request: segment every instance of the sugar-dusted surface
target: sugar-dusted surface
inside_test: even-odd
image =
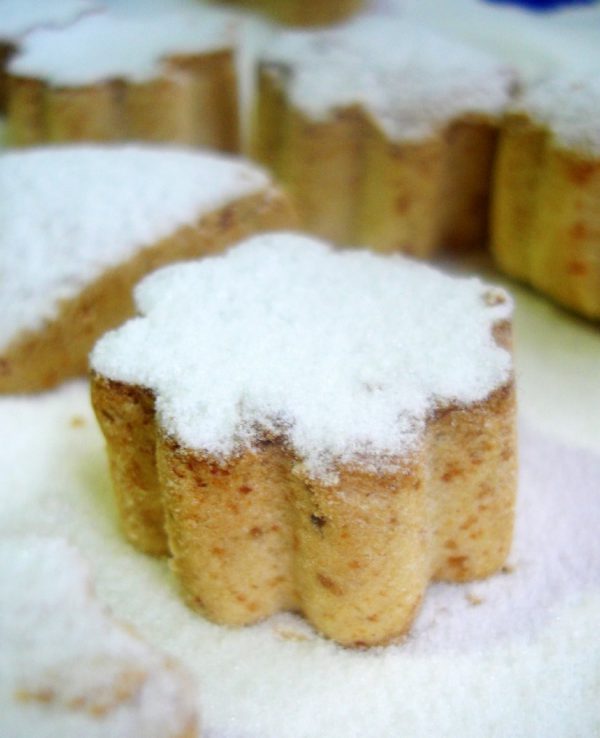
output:
[[[203,215],[236,199],[259,191],[268,185],[269,180],[261,170],[240,160],[167,147],[122,146],[108,147],[74,146],[40,149],[0,155],[0,279],[0,346],[6,345],[23,329],[38,329],[47,320],[56,316],[61,300],[72,298],[107,269],[130,258],[141,248],[152,245],[185,224],[192,224]]]
[[[428,413],[438,404],[477,402],[510,379],[510,354],[496,345],[492,335],[493,323],[510,317],[511,300],[502,292],[497,305],[486,303],[487,288],[479,279],[456,280],[429,267],[401,257],[380,257],[365,251],[335,252],[322,242],[300,235],[284,233],[253,237],[221,257],[166,268],[141,281],[135,292],[136,304],[141,315],[101,339],[92,353],[92,368],[110,378],[151,388],[157,396],[157,410],[163,426],[186,446],[222,457],[233,453],[238,444],[251,444],[257,424],[285,432],[310,471],[319,476],[337,459],[348,462],[362,455],[378,459],[397,456],[417,440]]]
[[[365,17],[335,29],[314,31],[291,31],[282,33],[263,51],[262,58],[267,62],[282,66],[287,71],[282,75],[293,105],[310,117],[319,120],[331,116],[336,109],[360,104],[370,112],[391,138],[398,140],[418,139],[431,134],[454,118],[471,113],[498,116],[506,106],[514,76],[511,69],[484,53],[438,35],[427,27],[399,18]]]
[[[182,735],[195,714],[194,693],[187,681],[165,658],[112,619],[94,597],[87,567],[77,551],[62,538],[30,536],[6,536],[0,543],[0,643],[0,733],[10,738],[67,738],[84,735],[90,738],[136,738],[141,735],[158,738]]]
[[[521,486],[511,571],[483,583],[464,586],[433,585],[407,645],[362,653],[341,649],[320,638],[291,614],[244,630],[229,630],[204,621],[182,604],[165,563],[137,553],[123,540],[114,510],[102,440],[89,406],[87,386],[82,381],[35,398],[0,399],[0,463],[4,483],[0,491],[0,535],[32,533],[67,536],[80,547],[92,564],[100,599],[110,605],[118,616],[133,623],[148,641],[179,657],[198,678],[205,735],[218,738],[398,738],[398,724],[410,738],[478,738],[482,735],[530,738],[592,736],[600,730],[597,701],[600,654],[596,630],[600,612],[600,553],[597,543],[600,509],[597,487],[600,476],[600,436],[596,433],[594,451],[584,452],[552,440],[527,423],[521,432]],[[552,309],[549,316],[541,300],[523,294],[525,315],[517,335],[524,367],[521,398],[526,418],[561,432],[570,416],[572,440],[594,441],[584,427],[574,430],[577,420],[599,397],[591,392],[577,398],[573,390],[580,377],[592,374],[600,337],[589,335],[587,353],[566,358],[559,349],[577,342],[585,327]],[[558,375],[550,401],[547,386],[542,390],[554,412],[543,418],[530,410],[539,381],[528,346],[543,339],[552,347],[543,355],[551,376]]]
[[[516,109],[524,111],[552,133],[557,144],[563,146],[600,157],[600,61],[596,73],[584,76],[564,73],[539,82],[528,87],[523,95],[516,103]]]
[[[108,79],[125,77],[130,80],[140,81],[154,77],[163,72],[163,60],[173,55],[203,53],[231,47],[235,40],[235,22],[232,15],[217,9],[191,3],[170,9],[165,6],[148,15],[117,13],[99,13],[83,19],[59,32],[41,29],[28,35],[21,46],[19,52],[10,62],[9,71],[16,75],[39,78],[56,85],[73,86],[89,84]]]
[[[22,35],[34,28],[41,26],[59,27],[74,20],[83,14],[99,8],[99,4],[93,0],[31,0],[0,0],[0,40],[15,42],[19,40]]]
[[[596,154],[600,153],[600,85],[598,81],[600,74],[600,6],[566,7],[555,13],[533,13],[510,4],[480,2],[476,0],[455,0],[449,5],[434,0],[375,0],[375,9],[394,18],[398,16],[423,23],[447,35],[494,54],[517,68],[526,82],[526,93],[518,104],[552,130],[558,143]]]

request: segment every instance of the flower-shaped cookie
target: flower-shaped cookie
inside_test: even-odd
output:
[[[300,610],[320,631],[343,644],[381,644],[407,631],[430,579],[465,580],[489,575],[502,565],[511,542],[515,488],[514,394],[509,339],[511,306],[507,295],[476,280],[451,278],[403,257],[383,257],[360,251],[337,252],[320,242],[295,234],[277,233],[252,238],[222,256],[159,270],[138,285],[135,295],[139,316],[101,339],[92,353],[94,407],[108,443],[112,474],[126,534],[137,547],[152,553],[170,553],[188,601],[213,621],[231,624],[247,624],[282,609]]]

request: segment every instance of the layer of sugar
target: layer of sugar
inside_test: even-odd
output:
[[[71,298],[108,268],[129,259],[141,248],[152,245],[185,224],[192,224],[204,214],[268,186],[269,180],[260,169],[243,161],[218,155],[165,147],[137,146],[96,147],[92,146],[72,146],[3,154],[0,158],[0,258],[0,346],[5,346],[24,329],[37,329],[57,314],[60,301]]]
[[[235,43],[235,20],[232,14],[198,4],[178,7],[172,10],[160,9],[148,15],[107,13],[95,14],[60,31],[43,29],[30,33],[21,45],[18,54],[11,59],[8,68],[12,74],[43,79],[53,84],[65,86],[92,84],[100,80],[119,78],[140,81],[168,73],[163,61],[173,55],[202,53],[230,47]]]
[[[532,12],[508,3],[483,2],[479,0],[454,0],[450,3],[441,3],[437,0],[373,0],[371,7],[375,12],[395,16],[400,15],[428,25],[447,35],[492,53],[518,68],[520,74],[528,81],[567,69],[580,71],[600,66],[600,6],[567,7],[551,13]]]
[[[0,0],[0,40],[16,43],[22,35],[34,28],[41,26],[57,27],[73,21],[85,13],[99,9],[98,3],[92,0],[33,0]]]
[[[530,85],[516,103],[516,109],[524,111],[533,119],[549,129],[558,145],[600,157],[600,63],[596,74],[583,77],[563,74]]]
[[[298,618],[288,615],[268,620],[259,626],[237,630],[213,626],[183,605],[166,563],[137,553],[124,541],[114,508],[102,438],[89,407],[88,388],[82,381],[35,398],[0,398],[0,466],[4,483],[0,489],[0,536],[30,534],[68,536],[92,564],[100,600],[110,605],[118,617],[132,622],[148,641],[180,658],[198,678],[205,736],[220,738],[397,738],[399,724],[410,738],[504,736],[593,736],[600,732],[597,696],[600,656],[597,626],[600,615],[600,550],[596,541],[600,520],[600,434],[581,436],[587,442],[595,441],[595,453],[585,453],[548,439],[530,427],[521,428],[521,480],[514,548],[510,562],[514,570],[477,584],[431,586],[410,640],[402,646],[368,652],[355,652],[337,647],[319,637]],[[576,349],[586,327],[565,315],[559,337],[553,338],[558,315],[537,310],[538,321],[517,333],[517,349],[544,338],[554,353],[545,355],[549,370],[560,375],[547,399],[555,432],[561,432],[567,420],[586,414],[594,400],[588,395],[577,399],[572,390],[582,375],[591,377],[600,346],[600,335],[590,335],[587,353],[571,360],[564,356],[565,342]],[[541,377],[537,372],[521,385],[521,404],[525,409]]]
[[[60,538],[28,537],[4,537],[0,542],[0,643],[0,733],[11,738],[67,738],[85,735],[91,738],[164,738],[181,735],[195,713],[195,695],[181,674],[169,665],[166,659],[113,620],[93,597],[87,568],[75,549]]]
[[[346,25],[327,30],[281,32],[262,54],[263,62],[282,67],[281,77],[293,105],[312,119],[326,119],[337,109],[359,104],[370,112],[390,137],[397,140],[416,139],[426,136],[456,117],[471,113],[498,116],[506,106],[514,79],[512,70],[484,53],[438,35],[426,27],[406,20],[365,16]]]
[[[523,100],[518,103],[554,131],[557,143],[593,154],[600,152],[600,86],[598,82],[600,75],[600,7],[567,8],[555,13],[535,13],[513,6],[473,0],[455,0],[451,3],[441,3],[437,0],[376,0],[374,9],[378,12],[422,22],[450,36],[497,55],[518,69],[526,84],[527,90]]]
[[[396,456],[416,441],[428,412],[438,404],[478,402],[509,378],[510,354],[496,345],[490,331],[494,322],[511,316],[510,298],[497,305],[485,305],[486,286],[477,279],[458,280],[402,257],[380,257],[365,251],[336,252],[320,242],[303,236],[283,233],[252,237],[225,255],[160,270],[144,280],[134,292],[140,316],[100,340],[92,354],[92,367],[111,378],[151,388],[157,394],[157,408],[163,426],[187,446],[219,456],[229,456],[239,444],[251,443],[256,424],[284,431],[311,474],[323,476],[335,457],[345,461],[364,455],[378,458]]]

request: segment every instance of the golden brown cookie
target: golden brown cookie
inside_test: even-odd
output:
[[[0,253],[1,272],[8,276],[0,291],[0,392],[32,392],[51,387],[67,378],[87,373],[87,354],[100,335],[132,314],[131,288],[145,274],[162,265],[215,252],[252,233],[289,226],[296,222],[287,200],[262,170],[244,161],[187,150],[164,147],[121,146],[115,147],[71,146],[5,154],[0,161],[0,207],[4,211]]]
[[[213,621],[233,625],[252,623],[280,610],[299,610],[322,633],[344,645],[384,644],[408,631],[430,580],[465,581],[490,575],[502,566],[511,543],[516,479],[515,401],[510,352],[510,299],[476,280],[453,279],[400,257],[382,257],[363,252],[334,252],[320,242],[287,233],[253,237],[224,256],[160,270],[137,286],[136,302],[140,316],[102,338],[92,353],[92,401],[107,442],[112,477],[125,534],[136,547],[151,554],[169,554],[188,603]]]
[[[506,119],[502,131],[495,177],[493,212],[492,251],[499,267],[509,275],[529,283],[561,304],[591,319],[600,319],[600,117],[597,112],[600,101],[600,86],[591,77],[587,79],[554,78],[538,84],[527,91]]]
[[[191,7],[145,14],[94,13],[60,30],[40,29],[28,35],[8,64],[7,101],[8,140],[13,145],[33,145],[46,142],[135,140],[178,143],[230,151],[238,151],[238,95],[235,63],[236,45],[236,23],[232,16],[215,8]]]
[[[252,143],[253,155],[275,172],[293,194],[306,229],[341,244],[367,245],[381,251],[401,251],[425,258],[440,249],[461,250],[484,246],[487,237],[489,193],[499,120],[509,98],[514,79],[512,71],[481,53],[437,36],[424,28],[403,20],[363,19],[333,30],[281,33],[261,55]]]
[[[315,26],[333,23],[343,20],[359,10],[364,4],[364,0],[220,0],[222,2],[253,11],[264,13],[282,23],[297,26]]]

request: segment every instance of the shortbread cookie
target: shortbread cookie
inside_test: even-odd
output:
[[[14,55],[25,34],[41,26],[47,28],[57,28],[69,23],[85,14],[98,9],[97,4],[91,0],[41,0],[0,0],[0,112],[4,113],[6,102],[6,83],[5,66],[10,58]]]
[[[134,634],[129,627],[116,622],[94,597],[88,569],[75,548],[61,538],[15,537],[0,541],[0,702],[0,734],[9,738],[169,738],[193,738],[198,735],[198,720],[194,689],[188,677],[173,660],[155,651]]]
[[[307,229],[340,243],[359,243],[382,251],[397,250],[426,257],[441,247],[462,249],[481,245],[486,241],[489,186],[499,118],[507,103],[514,80],[512,71],[484,54],[438,36],[425,28],[401,20],[361,19],[338,29],[309,32],[285,31],[262,54],[259,69],[258,94],[252,146],[253,156],[273,169],[295,197]]]
[[[125,534],[143,552],[168,553],[189,604],[214,621],[234,625],[249,624],[280,610],[299,610],[322,633],[344,645],[384,644],[407,631],[431,579],[462,581],[490,575],[503,564],[511,542],[515,489],[514,391],[509,344],[511,305],[507,295],[474,279],[453,279],[402,257],[381,257],[365,251],[336,252],[307,237],[285,233],[257,236],[220,257],[164,269],[146,278],[135,290],[138,317],[103,337],[92,351],[93,405],[107,440],[113,480]]]
[[[511,276],[528,282],[560,303],[591,319],[600,319],[600,81],[591,75],[577,78],[557,77],[538,83],[524,93],[506,119],[501,138],[494,190],[492,249],[498,265]]]
[[[360,9],[364,4],[364,0],[221,0],[221,1],[251,10],[265,13],[281,23],[299,26],[317,26],[336,22],[345,19]]]
[[[0,295],[0,392],[34,391],[50,387],[68,377],[86,374],[87,354],[100,335],[132,314],[131,288],[143,275],[161,265],[217,251],[251,233],[288,226],[294,222],[287,200],[260,169],[241,160],[165,147],[133,146],[114,147],[72,146],[11,153],[0,156],[0,206],[3,224],[0,235],[0,272],[4,275]]]
[[[236,151],[238,147],[237,84],[235,66],[235,21],[231,15],[217,9],[192,5],[168,11],[128,15],[94,14],[60,31],[40,30],[27,36],[19,53],[9,62],[8,123],[9,140],[14,146],[60,141],[110,141],[127,139],[170,142],[206,146],[220,150]]]

